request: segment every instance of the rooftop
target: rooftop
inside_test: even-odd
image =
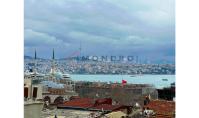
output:
[[[95,100],[90,98],[76,98],[78,99],[73,99],[69,101],[64,102],[64,104],[58,106],[58,108],[73,109],[91,110],[92,111],[103,111],[101,110],[108,111],[113,111],[126,108],[128,106],[120,105],[112,105],[112,99],[110,98],[99,99]]]
[[[114,111],[122,109],[123,109],[127,106],[121,105],[115,105],[105,104],[101,104],[94,107],[89,108],[92,110],[102,111],[100,110],[109,111]]]
[[[94,101],[92,100],[94,99],[88,98],[77,98],[79,99],[75,99],[68,101],[64,102],[64,104],[62,106],[74,108],[87,108],[92,106]]]
[[[175,114],[175,103],[174,101],[158,100],[152,100],[154,101],[149,101],[151,102],[147,105],[143,107],[146,108],[148,108],[155,111],[156,115],[156,118],[166,118],[164,117],[168,118],[166,117],[172,118]]]

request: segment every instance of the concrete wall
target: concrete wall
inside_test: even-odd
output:
[[[115,101],[117,101],[123,104],[130,105],[134,105],[136,101],[142,105],[143,104],[144,96],[149,95],[150,93],[151,98],[156,99],[157,99],[157,93],[156,89],[152,88],[132,88],[134,89],[126,88],[111,88],[93,87],[76,87],[76,91],[79,95],[80,97],[97,98],[101,98],[110,97]]]
[[[24,83],[25,85],[23,86],[28,88],[28,99],[32,99],[33,93],[33,88],[36,87],[37,87],[37,96],[36,101],[38,99],[42,99],[42,92],[43,88],[42,84],[32,84],[31,79],[24,79]]]

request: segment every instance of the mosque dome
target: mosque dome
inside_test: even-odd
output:
[[[56,79],[62,79],[63,77],[61,72],[56,72],[54,75]]]

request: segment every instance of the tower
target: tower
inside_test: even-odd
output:
[[[55,59],[54,54],[54,47],[53,50],[53,54],[52,59],[54,60]]]
[[[35,48],[34,60],[34,64],[33,73],[36,74],[36,65],[37,55],[36,50]]]
[[[54,47],[53,49],[52,62],[51,73],[54,74],[55,72],[55,64],[54,60],[55,60]]]
[[[37,56],[36,49],[35,50],[35,56],[34,57],[36,61]]]
[[[34,62],[33,73],[34,77],[32,78],[31,78],[30,91],[30,99],[32,99],[32,86],[33,78],[35,80],[37,75],[35,74],[37,74],[36,69],[36,63],[37,55],[36,50],[35,48],[34,57]]]

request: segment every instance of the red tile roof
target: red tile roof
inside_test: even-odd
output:
[[[77,98],[79,99],[75,99],[68,101],[64,102],[64,104],[57,106],[60,108],[73,108],[77,109],[75,108],[81,109],[96,110],[101,110],[103,109],[105,111],[112,111],[121,109],[126,108],[125,106],[121,105],[112,105],[112,99],[110,98],[99,99],[95,100],[90,98]]]
[[[106,98],[102,99],[97,99],[95,102],[94,106],[96,106],[102,104],[107,104],[112,105],[112,99],[110,98]]]
[[[153,100],[152,102],[151,100],[149,104],[144,106],[144,108],[148,108],[155,111],[156,113],[156,118],[164,118],[162,117],[167,118],[172,118],[174,116],[175,112],[175,103],[174,101],[158,100]]]
[[[122,105],[114,105],[106,104],[102,104],[94,107],[89,108],[95,110],[102,110],[102,109],[106,111],[113,111],[118,110],[124,108],[124,106]]]
[[[93,106],[94,101],[92,100],[94,99],[88,98],[78,98],[80,99],[76,99],[69,101],[64,102],[63,106],[76,107],[83,108],[87,108]]]

